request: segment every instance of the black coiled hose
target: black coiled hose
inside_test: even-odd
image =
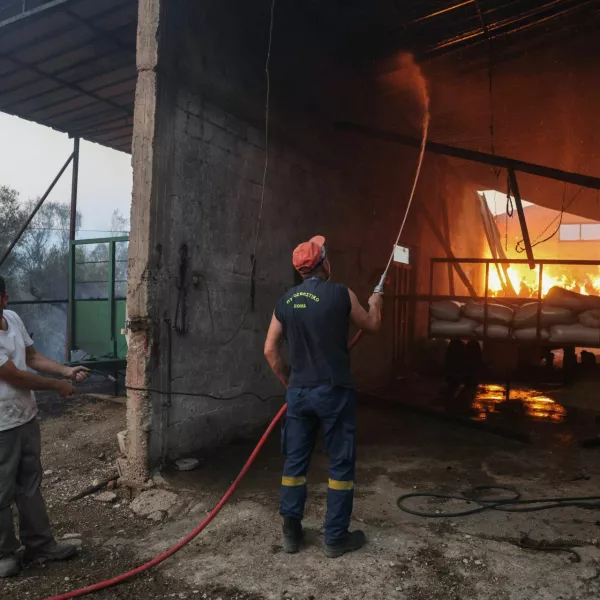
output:
[[[453,518],[473,515],[490,510],[517,513],[527,513],[559,508],[571,507],[589,510],[600,510],[600,496],[535,498],[531,499],[522,499],[520,492],[513,486],[483,485],[474,487],[470,491],[455,495],[436,493],[411,493],[400,496],[397,501],[398,508],[411,515],[428,518]],[[405,502],[415,498],[432,499],[450,501],[458,501],[477,506],[463,510],[454,512],[434,511],[422,511],[408,507]],[[504,494],[508,492],[510,496],[486,496],[487,492],[499,491]]]

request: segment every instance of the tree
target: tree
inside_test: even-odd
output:
[[[25,212],[18,199],[18,194],[15,190],[5,186],[0,186],[0,253],[2,256],[16,235],[26,217]],[[15,258],[12,254],[0,269],[0,273],[9,276],[12,274],[15,268]]]
[[[68,287],[68,260],[70,209],[68,205],[46,201],[39,210],[0,270],[8,278],[12,297],[18,299],[66,299]],[[0,253],[4,253],[36,205],[37,199],[21,203],[17,192],[5,186],[0,186]],[[76,217],[76,230],[82,225],[82,216],[78,213]]]
[[[70,209],[67,205],[46,201],[23,234],[0,271],[8,278],[9,293],[12,300],[66,299],[68,286],[68,249]],[[57,360],[65,359],[67,305],[28,304],[19,306],[18,310],[35,342],[41,352]],[[0,252],[3,254],[27,219],[36,203],[32,201],[22,204],[15,190],[2,186],[0,190]],[[81,225],[82,219],[78,214],[76,224]]]
[[[68,289],[68,262],[69,240],[70,206],[54,202],[46,202],[40,209],[24,234],[18,246],[18,258],[23,286],[37,299],[45,299],[66,298]],[[29,201],[26,205],[26,212],[30,213],[35,205],[36,201]],[[82,216],[78,213],[76,217],[76,230],[80,228],[82,221]]]
[[[118,236],[127,234],[129,231],[129,219],[122,214],[119,209],[115,209],[111,217],[111,236]]]
[[[68,294],[69,236],[70,209],[68,205],[46,200],[0,270],[0,274],[7,276],[10,296],[14,300],[65,300]],[[41,352],[57,360],[64,360],[66,337],[67,304],[33,304],[21,305],[17,308]],[[108,243],[77,245],[75,253],[75,274],[77,298],[106,298],[108,289]],[[17,191],[0,185],[0,256],[13,240],[37,202],[33,200],[21,204]],[[118,243],[116,247],[116,266],[115,279],[125,281],[127,272],[127,243]],[[129,220],[116,209],[111,218],[111,236],[125,236],[129,228]],[[115,295],[122,298],[125,294],[125,283],[116,283]],[[83,220],[79,212],[76,217],[76,231],[81,228]]]

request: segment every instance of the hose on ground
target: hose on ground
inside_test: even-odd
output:
[[[250,468],[273,430],[286,411],[287,403],[279,411],[262,436],[260,440],[238,475],[222,498],[209,514],[198,526],[179,542],[164,553],[139,567],[108,580],[56,596],[49,597],[45,600],[66,600],[82,596],[114,586],[134,577],[163,562],[189,543],[203,531],[218,514],[233,494],[235,490]]]
[[[511,486],[485,485],[473,487],[470,491],[458,494],[426,493],[411,493],[400,496],[397,501],[397,506],[404,512],[416,516],[428,518],[455,518],[473,515],[490,510],[515,513],[528,513],[568,507],[590,510],[600,510],[600,496],[564,497],[558,497],[523,499],[519,491]],[[432,511],[423,511],[407,506],[407,501],[418,498],[433,501],[456,501],[475,506],[466,509],[453,512],[436,509]],[[503,494],[498,496],[486,496],[486,493],[497,491]],[[509,496],[504,496],[508,492]]]

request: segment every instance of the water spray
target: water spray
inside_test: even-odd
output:
[[[387,79],[386,84],[395,88],[407,89],[416,96],[423,113],[422,120],[422,139],[416,173],[404,216],[386,267],[378,284],[375,288],[374,293],[383,293],[384,285],[393,260],[395,247],[399,244],[410,210],[415,194],[421,171],[427,143],[430,118],[429,106],[430,100],[426,81],[419,66],[415,62],[411,54],[403,53],[397,57],[397,68]]]

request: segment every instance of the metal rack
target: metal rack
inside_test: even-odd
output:
[[[431,316],[430,309],[432,301],[443,300],[452,300],[465,301],[472,300],[484,302],[484,319],[483,323],[484,329],[482,340],[487,340],[489,302],[490,302],[489,286],[490,266],[494,265],[498,267],[518,264],[539,267],[538,280],[538,291],[536,296],[527,298],[502,296],[501,301],[513,304],[524,304],[534,302],[538,302],[536,334],[535,343],[546,346],[558,346],[548,341],[541,340],[542,296],[542,288],[544,267],[553,265],[564,266],[587,266],[600,267],[600,261],[588,260],[568,260],[552,259],[542,260],[536,259],[532,262],[528,259],[463,258],[432,258],[430,264],[429,297],[422,297],[418,299],[427,299],[429,303],[428,337],[431,337]],[[484,266],[485,270],[484,285],[484,295],[465,296],[447,295],[434,295],[435,275],[435,266],[439,264],[471,264]],[[507,340],[507,342],[520,343],[515,340]],[[595,347],[587,344],[586,347]]]

